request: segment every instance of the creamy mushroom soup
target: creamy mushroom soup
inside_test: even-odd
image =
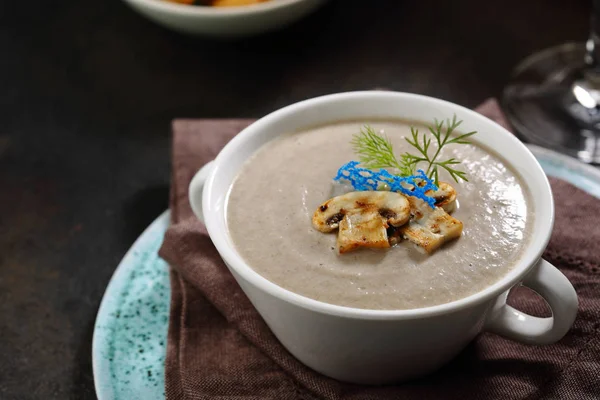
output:
[[[310,223],[316,208],[326,200],[339,194],[340,186],[332,181],[341,165],[357,158],[350,142],[367,121],[377,131],[388,136],[398,154],[411,149],[404,139],[409,134],[412,122],[375,120],[337,123],[284,135],[264,145],[246,162],[231,187],[227,204],[228,230],[237,251],[255,271],[277,285],[304,296],[332,304],[367,309],[412,309],[447,303],[478,292],[502,278],[519,260],[531,234],[534,215],[533,205],[520,177],[508,167],[501,157],[476,144],[476,135],[472,144],[443,148],[441,155],[462,160],[461,168],[467,173],[468,181],[455,182],[444,172],[440,173],[440,181],[450,182],[456,190],[458,201],[452,216],[461,221],[464,226],[460,237],[444,245],[431,254],[425,254],[405,239],[388,249],[366,249],[340,254],[336,245],[336,233],[321,233]],[[422,131],[427,129],[422,125],[416,124]]]

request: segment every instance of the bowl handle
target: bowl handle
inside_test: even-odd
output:
[[[548,304],[552,312],[552,316],[545,318],[535,317],[520,311],[506,304],[506,299],[508,292],[499,297],[497,301],[488,314],[483,330],[491,332],[519,342],[539,345],[555,343],[563,337],[571,327],[576,317],[578,306],[578,300],[575,290],[569,280],[555,267],[547,261],[540,259],[534,268],[524,279],[522,284],[538,293]]]
[[[202,208],[202,201],[204,185],[209,175],[213,169],[214,161],[210,161],[201,168],[195,175],[191,181],[189,186],[188,193],[190,205],[194,213],[201,222],[204,223],[204,220]]]

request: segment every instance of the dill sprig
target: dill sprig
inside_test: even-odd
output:
[[[399,176],[410,176],[415,174],[418,164],[426,163],[426,175],[438,185],[439,181],[439,168],[445,169],[457,183],[460,179],[468,181],[465,172],[454,167],[462,162],[453,157],[446,160],[439,160],[438,158],[442,149],[449,144],[466,144],[470,143],[467,139],[477,133],[474,131],[452,137],[452,133],[463,123],[454,115],[452,119],[438,121],[436,118],[433,125],[427,127],[433,138],[426,133],[420,135],[417,128],[411,126],[411,133],[412,139],[406,138],[407,142],[416,150],[418,154],[404,153],[398,158],[394,153],[393,147],[390,141],[386,136],[378,135],[369,125],[365,125],[359,134],[353,137],[352,144],[362,164],[368,169],[395,169]],[[437,145],[435,151],[430,154],[431,144],[434,139]]]
[[[396,169],[401,176],[409,176],[414,174],[414,162],[407,163],[408,160],[402,157],[398,160],[394,154],[393,147],[389,139],[385,136],[378,135],[371,126],[365,125],[361,130],[360,135],[354,135],[352,142],[355,151],[359,156],[359,158],[364,167],[370,169],[384,169],[389,168]]]

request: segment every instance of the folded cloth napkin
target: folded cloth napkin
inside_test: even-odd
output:
[[[491,334],[482,334],[448,365],[433,375],[395,386],[364,386],[341,383],[310,370],[288,353],[273,335],[226,268],[212,244],[203,225],[194,218],[188,202],[187,189],[191,178],[202,165],[214,158],[224,144],[252,121],[232,119],[228,120],[176,120],[173,124],[173,174],[171,196],[172,225],[166,235],[160,254],[170,265],[172,291],[166,365],[166,395],[168,400],[191,399],[504,399],[600,399],[600,279],[598,273],[600,262],[600,201],[564,181],[551,179],[556,205],[556,223],[550,244],[544,256],[562,270],[575,286],[580,300],[580,308],[574,327],[558,344],[542,347],[522,345]],[[526,289],[512,291],[509,302],[523,310],[538,315],[548,313],[543,302]],[[489,100],[476,110],[507,126],[495,101]]]

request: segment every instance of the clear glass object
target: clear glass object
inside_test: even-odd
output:
[[[541,51],[530,56],[521,62],[514,70],[509,83],[504,89],[502,104],[508,119],[525,141],[547,147],[572,156],[588,163],[600,164],[600,0],[593,0],[590,35],[586,43],[568,43]]]

